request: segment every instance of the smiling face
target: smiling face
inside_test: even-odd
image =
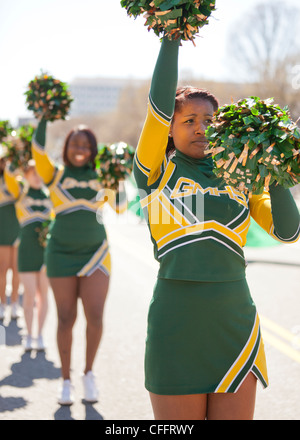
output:
[[[80,167],[86,165],[90,161],[91,157],[91,147],[89,139],[87,135],[83,132],[76,132],[71,135],[68,143],[67,152],[67,158],[70,164],[76,167]]]
[[[177,111],[175,112],[170,132],[170,136],[173,137],[173,141],[176,149],[189,156],[196,159],[201,159],[206,157],[205,150],[208,145],[208,141],[206,140],[205,133],[206,128],[211,124],[213,116],[215,110],[212,103],[209,100],[201,98],[194,98],[192,99],[186,99]]]

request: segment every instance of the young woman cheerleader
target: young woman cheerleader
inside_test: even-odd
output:
[[[34,161],[30,160],[23,170],[25,180],[19,180],[14,171],[12,171],[7,167],[5,170],[5,180],[8,190],[16,200],[16,211],[20,226],[20,241],[18,253],[18,269],[21,281],[24,287],[23,305],[24,315],[27,330],[27,334],[25,342],[25,351],[29,351],[35,348],[40,351],[45,349],[42,333],[48,309],[48,282],[44,262],[44,246],[41,241],[39,232],[43,226],[43,223],[50,219],[51,211],[51,202],[46,190],[43,187],[43,183],[36,171]],[[38,328],[38,335],[35,346],[33,343],[33,324],[35,301],[37,306]]]
[[[99,398],[92,368],[102,335],[104,305],[108,291],[111,266],[110,254],[105,229],[99,214],[106,200],[119,212],[127,206],[121,192],[112,197],[111,192],[106,196],[98,192],[102,189],[96,174],[94,160],[97,154],[97,142],[95,136],[89,129],[82,127],[72,130],[66,139],[63,151],[64,166],[56,166],[45,152],[46,130],[46,121],[42,118],[35,134],[32,151],[37,164],[37,169],[50,191],[50,196],[54,206],[56,217],[52,227],[46,253],[47,271],[56,301],[58,318],[57,341],[61,361],[63,382],[58,402],[63,405],[73,404],[73,388],[70,375],[72,336],[72,329],[76,319],[78,298],[82,301],[87,323],[86,332],[86,356],[83,377],[84,395],[85,401],[94,402]]]
[[[257,379],[266,387],[268,383],[264,349],[258,315],[245,278],[245,261],[243,251],[250,222],[250,215],[269,233],[276,239],[287,243],[296,241],[299,236],[299,213],[289,190],[271,185],[269,192],[250,198],[218,180],[213,172],[213,160],[204,153],[207,146],[205,131],[218,107],[218,101],[208,92],[188,87],[176,91],[179,41],[169,41],[164,37],[153,76],[150,92],[147,116],[136,153],[134,172],[141,196],[141,202],[148,220],[156,258],[161,263],[149,311],[145,359],[145,384],[150,393],[155,419],[250,419],[253,417]]]
[[[18,303],[19,299],[18,295],[19,283],[19,277],[17,267],[17,249],[19,229],[19,224],[16,216],[15,207],[15,199],[12,194],[9,193],[5,184],[3,175],[6,161],[3,157],[0,160],[0,320],[4,320],[7,301],[6,295],[7,279],[7,273],[10,268],[12,271],[12,287],[10,300],[11,304],[11,318],[15,320],[18,316]]]

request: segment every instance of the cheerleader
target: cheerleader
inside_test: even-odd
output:
[[[18,269],[21,281],[24,287],[23,305],[24,315],[27,330],[27,334],[25,342],[25,351],[29,351],[35,348],[40,351],[45,349],[42,333],[48,309],[48,281],[45,269],[44,260],[44,245],[41,240],[41,233],[40,232],[43,227],[43,223],[49,221],[51,213],[51,203],[47,191],[43,187],[43,183],[36,171],[34,162],[32,159],[24,168],[24,180],[20,180],[12,170],[6,167],[4,176],[8,190],[16,200],[16,213],[21,227],[20,232],[20,241],[18,255]],[[35,347],[33,344],[32,332],[35,301],[37,305],[38,325],[38,335]]]
[[[19,224],[16,216],[15,207],[15,199],[13,195],[9,193],[5,184],[4,179],[5,159],[0,157],[0,320],[4,320],[7,301],[6,298],[6,293],[7,273],[10,268],[12,271],[12,277],[11,306],[11,318],[15,320],[18,316],[18,300],[19,278],[17,267],[17,251],[19,228]]]
[[[63,166],[55,165],[45,151],[46,131],[46,121],[42,118],[35,134],[32,149],[39,173],[48,187],[56,216],[50,231],[50,237],[46,251],[46,259],[47,271],[55,298],[58,317],[57,340],[61,362],[63,382],[58,401],[62,405],[70,405],[74,401],[72,384],[70,375],[72,336],[72,329],[76,319],[78,298],[82,301],[87,323],[86,332],[86,345],[85,368],[82,376],[84,389],[84,400],[94,403],[98,398],[98,392],[92,368],[102,335],[104,305],[108,292],[111,263],[109,248],[105,228],[101,219],[101,212],[106,200],[118,213],[126,209],[125,193],[121,191],[116,194],[109,193],[108,197],[101,195],[102,188],[97,178],[94,161],[97,154],[97,142],[95,136],[89,129],[82,127],[72,130],[66,138],[63,150]]]
[[[295,242],[299,236],[299,213],[290,191],[278,186],[271,186],[269,192],[248,199],[246,195],[223,183],[214,175],[212,158],[206,155],[207,142],[205,132],[218,106],[217,98],[205,91],[189,87],[176,90],[177,81],[179,41],[170,41],[164,37],[151,84],[147,117],[136,152],[134,174],[141,193],[141,203],[148,221],[156,259],[161,263],[149,310],[145,360],[145,385],[150,394],[155,419],[253,419],[257,379],[265,388],[268,384],[265,356],[258,315],[246,281],[243,249],[250,223],[250,215],[275,239],[285,243]]]

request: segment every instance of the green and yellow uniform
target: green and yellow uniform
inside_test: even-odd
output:
[[[177,82],[178,42],[170,42],[164,38],[151,84],[147,116],[135,156],[134,174],[140,192],[141,202],[149,226],[155,257],[160,264],[157,280],[149,310],[145,360],[146,388],[153,393],[170,395],[199,393],[236,392],[249,372],[253,372],[265,387],[268,383],[265,356],[258,315],[247,285],[245,274],[246,265],[243,251],[251,216],[275,239],[285,242],[295,242],[299,235],[299,214],[290,192],[278,187],[273,188],[261,195],[250,198],[218,180],[213,172],[212,158],[194,159],[177,150],[173,157],[167,158],[165,154],[174,107]]]
[[[17,241],[20,229],[18,221],[16,216],[15,205],[16,200],[12,194],[10,194],[5,183],[3,176],[0,176],[0,246],[13,246]]]
[[[103,223],[102,213],[106,200],[118,213],[123,211],[128,207],[123,193],[116,194],[103,188],[90,164],[80,167],[55,165],[45,150],[46,128],[46,123],[43,119],[38,126],[32,147],[33,156],[36,162],[36,169],[49,189],[50,197],[54,207],[55,219],[51,227],[46,256],[47,273],[49,277],[89,276],[99,269],[109,276],[111,269],[111,261],[106,232]]]
[[[49,197],[45,189],[34,189],[16,178],[15,174],[9,170],[5,170],[5,180],[8,190],[16,200],[16,213],[20,226],[20,241],[18,251],[18,272],[39,272],[42,268],[44,264],[44,247],[39,238],[39,232],[42,227],[42,224],[50,219],[52,207]]]

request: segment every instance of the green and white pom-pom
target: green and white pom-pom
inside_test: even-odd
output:
[[[208,23],[208,18],[215,9],[215,0],[138,0],[134,1],[130,0],[121,0],[121,6],[127,10],[128,15],[135,17],[135,18],[144,13],[146,20],[145,25],[150,30],[152,29],[157,36],[165,35],[171,40],[177,39],[194,41],[199,29]]]
[[[0,121],[0,143],[1,143],[9,136],[13,129],[8,120],[3,120],[5,121]]]
[[[99,151],[95,160],[96,166],[96,170],[99,176],[99,179],[104,187],[107,188],[117,190],[119,186],[119,182],[124,180],[129,177],[132,171],[134,154],[135,152],[133,147],[123,142],[120,142],[109,145],[103,144],[99,144]]]
[[[300,131],[296,124],[291,121],[287,106],[283,109],[273,103],[273,99],[262,100],[257,97],[251,97],[222,107],[215,113],[212,125],[206,131],[206,136],[210,143],[210,148],[208,152],[212,154],[215,167],[214,170],[215,174],[228,184],[246,193],[260,194],[274,182],[286,188],[290,188],[300,182]]]
[[[7,151],[6,157],[11,163],[11,165],[14,169],[19,168],[24,168],[32,157],[31,148],[32,139],[35,129],[31,124],[20,126],[17,130],[13,130],[5,143]]]
[[[43,73],[39,76],[36,76],[29,84],[28,89],[25,94],[26,96],[26,102],[28,110],[32,111],[37,119],[45,119],[48,121],[53,121],[61,119],[65,119],[69,112],[71,103],[73,99],[68,89],[68,85],[48,74]]]

